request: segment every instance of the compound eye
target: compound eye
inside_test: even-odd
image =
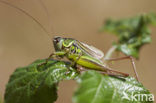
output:
[[[60,41],[58,39],[54,39],[54,42],[57,43]]]
[[[55,36],[54,41],[56,44],[59,43],[59,42],[61,38],[60,37],[56,37]]]

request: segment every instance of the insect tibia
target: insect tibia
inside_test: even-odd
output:
[[[129,76],[129,74],[117,71],[113,70],[109,70],[106,72],[110,73],[114,74],[114,75],[127,77]]]

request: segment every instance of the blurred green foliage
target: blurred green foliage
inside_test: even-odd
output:
[[[118,37],[118,41],[113,44],[116,45],[118,50],[129,56],[134,56],[132,57],[138,58],[139,56],[139,51],[140,49],[143,45],[151,42],[151,35],[150,37],[151,32],[148,26],[151,24],[152,24],[156,25],[156,14],[152,13],[148,13],[150,14],[145,14],[139,15],[135,17],[124,19],[116,20],[110,19],[106,20],[105,24],[102,27],[100,31],[107,31],[114,34]]]
[[[0,103],[2,103],[2,99],[0,95]]]

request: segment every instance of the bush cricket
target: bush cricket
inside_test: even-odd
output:
[[[131,59],[133,64],[134,70],[136,69],[135,65],[132,59],[133,59],[132,57],[128,56],[119,58],[105,59],[104,58],[104,53],[100,50],[94,47],[87,44],[81,42],[72,38],[66,38],[58,37],[54,37],[53,41],[54,47],[56,52],[52,53],[49,57],[50,58],[55,56],[58,57],[58,56],[62,58],[63,57],[67,57],[71,62],[72,60],[72,65],[75,66],[77,64],[88,69],[90,69],[100,71],[105,74],[111,75],[114,76],[122,76],[126,77],[130,75],[129,74],[123,73],[110,68],[110,67],[106,65],[105,61],[113,61],[125,59]],[[137,79],[138,81],[138,78]]]
[[[65,57],[69,59],[72,63],[72,66],[76,66],[77,64],[85,68],[93,70],[100,71],[101,73],[110,75],[115,76],[121,76],[125,77],[129,76],[129,74],[120,72],[113,69],[106,65],[105,61],[113,61],[126,59],[130,59],[132,63],[134,72],[135,72],[136,79],[138,80],[138,75],[136,71],[136,67],[133,58],[130,56],[123,57],[119,58],[105,59],[104,57],[104,53],[100,50],[94,47],[71,38],[63,38],[58,36],[53,38],[53,42],[55,50],[55,52],[51,54],[47,60],[53,57],[59,57],[61,58]],[[32,19],[48,34],[50,34],[38,20],[37,20],[27,12],[24,10],[10,3],[3,0],[0,0],[0,2],[7,5],[20,11]],[[45,7],[44,8],[48,15],[48,13]],[[42,3],[43,4],[40,0],[39,0],[41,4]]]

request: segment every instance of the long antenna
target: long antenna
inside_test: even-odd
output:
[[[46,6],[42,0],[38,0],[41,5],[43,8],[48,18],[48,23],[50,28],[50,32],[52,32],[52,26],[50,18],[50,15],[48,10]]]
[[[8,5],[8,6],[13,8],[16,9],[24,14],[29,17],[34,21],[43,29],[45,33],[47,33],[50,38],[50,34],[47,30],[40,22],[27,12],[24,10],[14,5],[3,0],[0,0],[1,3]]]

